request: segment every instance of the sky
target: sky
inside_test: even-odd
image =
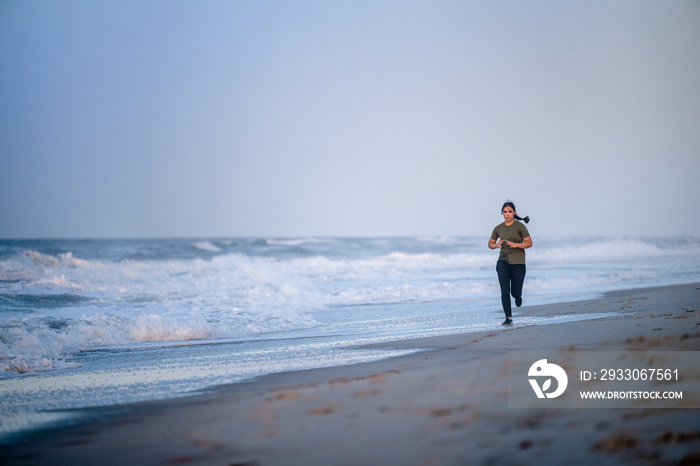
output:
[[[615,236],[700,235],[700,215],[694,212],[700,192],[700,1],[608,1],[294,0],[100,0],[3,0],[0,4],[0,238],[26,238],[481,235],[488,239],[506,199],[515,201],[519,215],[529,215],[531,236]]]

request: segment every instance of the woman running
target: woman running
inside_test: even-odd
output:
[[[532,247],[533,243],[527,228],[521,221],[528,223],[529,217],[522,218],[517,215],[515,205],[510,201],[506,201],[503,205],[501,212],[505,221],[495,227],[487,245],[491,249],[500,249],[500,253],[496,268],[501,291],[501,301],[506,318],[502,326],[513,326],[510,295],[514,297],[516,306],[520,307],[522,303],[522,290],[526,272],[525,259],[525,249]]]

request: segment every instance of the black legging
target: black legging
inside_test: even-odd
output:
[[[510,264],[505,261],[499,260],[496,267],[501,291],[501,299],[506,318],[512,318],[510,294],[517,300],[522,297],[522,291],[526,270],[525,264]]]

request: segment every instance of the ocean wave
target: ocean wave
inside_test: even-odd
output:
[[[316,238],[305,238],[303,239],[266,239],[265,242],[267,245],[274,246],[300,246],[310,244],[318,244],[323,242],[327,242],[327,240],[323,240]]]
[[[544,263],[570,261],[574,263],[579,262],[610,261],[615,260],[632,260],[654,258],[687,254],[688,250],[664,248],[664,249],[654,244],[636,239],[618,239],[614,240],[599,241],[545,248],[533,248],[527,251],[528,260]],[[696,255],[700,251],[695,251]]]
[[[591,274],[587,275],[575,274],[570,276],[528,277],[525,281],[524,289],[533,292],[556,292],[560,293],[569,292],[581,292],[591,290],[601,290],[610,289],[628,284],[632,285],[642,283],[649,283],[654,282],[658,283],[659,275],[656,271],[651,270],[629,271],[617,271],[601,270],[596,274]]]
[[[293,259],[277,264],[281,269],[285,269],[289,273],[298,273],[308,277],[312,276],[320,278],[329,277],[336,280],[351,279],[370,279],[383,278],[387,279],[404,277],[409,274],[424,273],[428,271],[467,270],[471,268],[479,268],[495,264],[495,257],[487,254],[445,254],[392,252],[388,254],[366,259],[334,259],[321,256]]]
[[[193,247],[200,250],[210,252],[220,252],[221,248],[218,247],[208,241],[199,241],[201,242],[197,242],[193,243]]]
[[[97,261],[92,261],[74,257],[72,252],[62,253],[55,255],[47,254],[32,250],[28,250],[23,252],[12,255],[0,261],[0,282],[7,282],[29,280],[35,279],[48,271],[49,274],[56,270],[65,269],[91,268],[93,269],[105,267],[104,263]]]
[[[54,268],[58,268],[61,264],[60,260],[56,257],[35,251],[26,251],[25,256],[33,263],[38,266],[45,267]]]
[[[78,352],[110,347],[137,347],[141,344],[159,342],[167,343],[248,337],[268,333],[316,327],[321,324],[310,317],[289,312],[283,314],[233,312],[208,313],[203,319],[192,316],[147,314],[130,318],[123,316],[99,314],[77,318],[59,319],[42,317],[5,320],[0,328],[0,378],[5,373],[41,372],[76,367],[69,359]]]
[[[339,306],[347,305],[401,303],[416,301],[430,301],[464,299],[484,296],[496,293],[498,286],[494,280],[488,281],[463,280],[455,282],[440,282],[425,284],[405,284],[393,286],[375,287],[359,287],[352,289],[347,289],[326,297],[325,304]]]
[[[53,268],[66,267],[76,268],[81,267],[95,267],[100,266],[99,262],[92,262],[87,260],[74,257],[72,252],[61,253],[56,256],[45,254],[35,251],[28,251],[24,254],[34,264],[41,267]]]

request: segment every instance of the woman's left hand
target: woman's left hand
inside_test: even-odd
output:
[[[531,237],[526,237],[523,241],[518,243],[510,241],[505,241],[506,244],[512,248],[517,248],[526,249],[532,246],[532,241]]]

